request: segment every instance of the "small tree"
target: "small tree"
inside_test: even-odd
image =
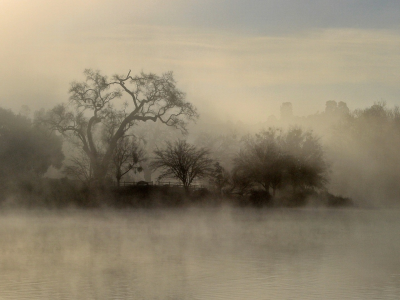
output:
[[[137,139],[133,136],[127,136],[120,139],[118,142],[113,154],[112,161],[114,175],[117,181],[117,185],[120,186],[120,182],[121,178],[131,170],[135,172],[141,172],[142,170],[141,162],[145,161],[145,154],[143,150],[139,145]]]
[[[184,132],[175,129],[174,127],[166,126],[160,122],[152,123],[154,122],[148,122],[146,123],[140,123],[135,129],[134,133],[138,140],[142,142],[141,144],[142,148],[145,153],[152,153],[156,149],[157,145],[161,145],[170,140],[176,140],[184,137]],[[143,174],[144,180],[148,182],[152,181],[152,170],[149,164],[150,163],[147,159],[140,164],[143,169]]]
[[[179,140],[174,143],[168,142],[165,149],[157,149],[154,151],[155,157],[150,166],[155,170],[159,169],[161,172],[159,179],[168,178],[175,178],[181,181],[186,191],[188,191],[189,187],[194,179],[208,177],[213,170],[212,164],[213,162],[210,156],[209,150],[205,148],[198,148],[188,143],[184,140]]]

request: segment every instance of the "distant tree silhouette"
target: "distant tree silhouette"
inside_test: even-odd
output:
[[[209,177],[213,170],[212,161],[209,150],[205,148],[198,148],[188,143],[184,140],[179,140],[173,143],[167,142],[166,147],[162,149],[157,148],[154,152],[155,157],[151,163],[151,167],[155,170],[161,170],[161,174],[159,176],[159,180],[165,178],[175,178],[180,180],[187,192],[194,179]]]
[[[330,100],[326,102],[325,113],[330,114],[332,114],[336,112],[337,108],[337,102],[333,100]]]
[[[326,104],[325,113],[330,116],[341,116],[349,114],[350,112],[349,108],[348,108],[346,103],[342,101],[337,102],[333,100],[330,100],[326,102]]]
[[[342,101],[339,101],[338,104],[338,110],[339,114],[344,115],[348,115],[350,112],[349,108],[348,108],[346,103]]]

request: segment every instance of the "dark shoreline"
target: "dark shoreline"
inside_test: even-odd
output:
[[[226,204],[241,207],[271,208],[278,207],[348,207],[355,206],[351,199],[333,195],[327,192],[305,191],[294,194],[290,193],[282,194],[273,197],[264,191],[255,190],[245,195],[229,194],[221,195],[206,188],[199,188],[186,191],[181,187],[170,186],[134,185],[118,187],[114,186],[106,186],[99,189],[91,189],[76,182],[64,178],[62,179],[46,179],[22,182],[13,188],[6,189],[0,194],[1,206],[6,207],[44,208],[55,209],[62,209],[72,207],[88,209],[92,208],[107,207],[119,209],[138,208],[182,207],[191,206],[218,206]]]

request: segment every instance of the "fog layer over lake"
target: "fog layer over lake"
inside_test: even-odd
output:
[[[202,208],[118,211],[79,211],[57,212],[42,211],[28,212],[5,212],[0,215],[0,299],[6,299],[336,299],[400,299],[400,226],[399,211],[347,209],[329,210],[305,209],[263,210],[226,208]]]

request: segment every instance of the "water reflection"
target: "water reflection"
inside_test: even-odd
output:
[[[398,211],[328,210],[242,210],[230,208],[210,209],[192,209],[181,210],[101,211],[88,211],[3,213],[0,217],[0,298],[9,299],[400,299],[400,262],[398,258],[400,247]]]

